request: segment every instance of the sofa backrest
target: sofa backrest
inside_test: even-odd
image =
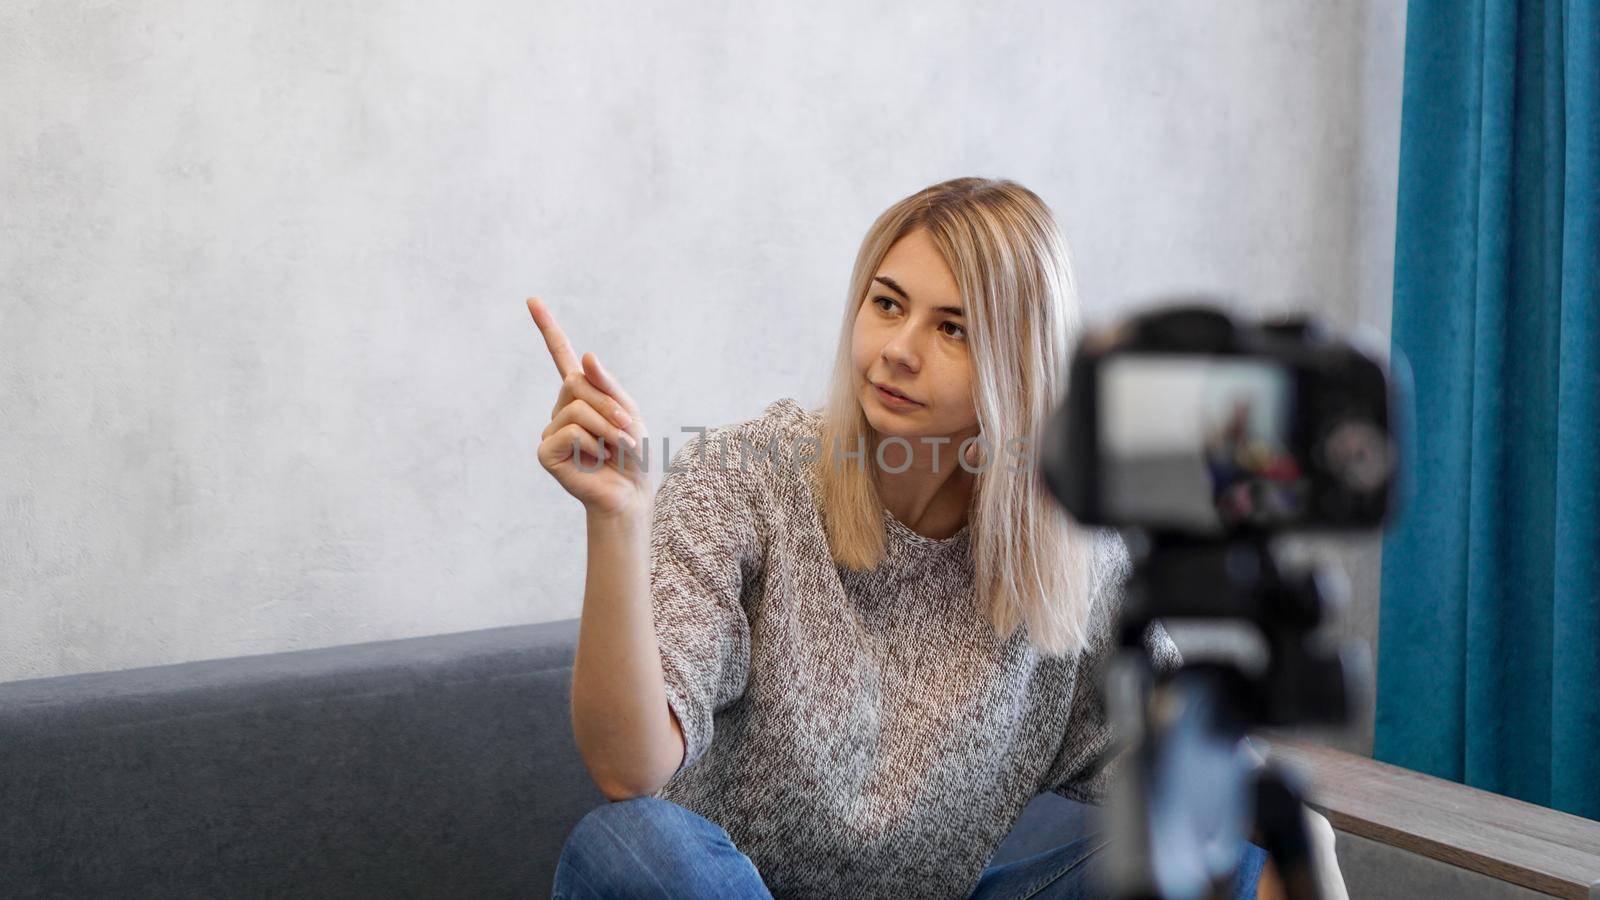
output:
[[[0,896],[442,896],[546,896],[565,836],[586,811],[604,802],[576,752],[569,716],[569,690],[578,619],[357,645],[0,684]]]

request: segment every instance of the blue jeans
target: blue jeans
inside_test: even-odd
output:
[[[771,898],[754,863],[736,847],[724,828],[674,802],[647,796],[606,804],[589,811],[570,832],[557,865],[552,899],[667,897]],[[1000,900],[1084,898],[1097,896],[1092,873],[1105,839],[1092,834],[1024,859],[985,869],[969,900]],[[1266,855],[1262,848],[1249,844],[1235,879],[1235,898],[1253,898]]]

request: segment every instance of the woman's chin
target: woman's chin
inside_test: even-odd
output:
[[[900,437],[912,442],[916,441],[922,435],[920,431],[907,427],[908,423],[903,418],[885,410],[866,407],[862,410],[868,422],[881,438]]]

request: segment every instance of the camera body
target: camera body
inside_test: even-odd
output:
[[[1245,326],[1209,303],[1180,301],[1133,317],[1115,329],[1090,335],[1081,344],[1071,364],[1067,398],[1047,428],[1040,471],[1051,491],[1077,520],[1088,525],[1132,526],[1218,539],[1241,533],[1308,529],[1355,530],[1379,526],[1392,513],[1404,446],[1394,438],[1388,375],[1384,363],[1350,344],[1327,339],[1306,319]]]

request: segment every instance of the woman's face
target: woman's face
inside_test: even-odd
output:
[[[882,435],[907,437],[919,456],[928,445],[917,446],[921,436],[950,436],[953,442],[940,459],[951,459],[960,440],[977,432],[977,416],[972,400],[970,355],[957,282],[925,230],[917,229],[898,240],[882,260],[854,322],[852,348],[858,398],[871,425]],[[876,384],[894,389],[915,402],[900,404],[883,396]]]

